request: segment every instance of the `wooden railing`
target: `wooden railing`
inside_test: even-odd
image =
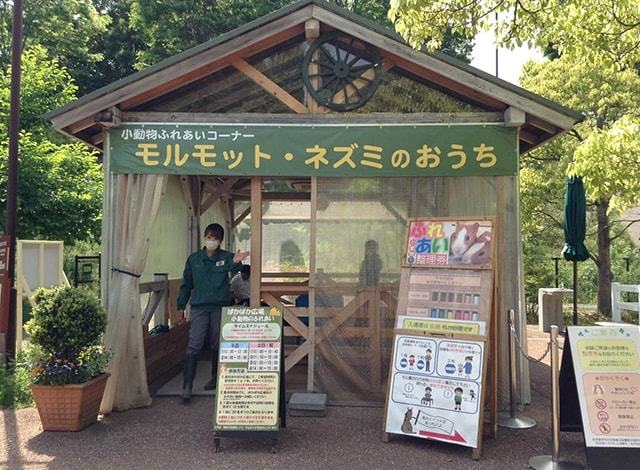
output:
[[[181,278],[170,279],[166,273],[154,273],[154,281],[140,283],[140,295],[149,294],[149,297],[145,307],[142,312],[142,319],[143,327],[147,328],[152,321],[155,326],[161,324],[171,326],[175,325],[183,318],[179,318],[176,307],[176,300],[181,282]]]
[[[395,306],[397,301],[397,284],[382,284],[378,287],[360,288],[354,283],[346,283],[334,284],[326,288],[316,288],[316,301],[315,316],[316,320],[315,339],[310,337],[310,327],[302,321],[300,317],[309,318],[309,307],[294,307],[284,300],[285,296],[308,294],[309,288],[307,282],[286,282],[282,283],[263,283],[261,290],[262,300],[269,305],[281,308],[286,325],[284,329],[284,337],[295,337],[302,341],[285,357],[285,371],[288,371],[308,356],[313,348],[356,387],[362,389],[383,389],[386,381],[381,364],[388,362],[388,353],[382,345],[390,341],[389,332],[393,332],[393,321],[395,310],[391,312],[389,306]],[[368,351],[363,358],[350,357],[347,352],[338,352],[330,339],[337,336],[344,339],[366,338]],[[321,297],[327,294],[348,300],[345,306],[322,306]],[[358,372],[358,364],[362,365],[362,360],[366,361],[369,372],[369,377],[363,377]],[[359,320],[359,325],[347,326],[349,320]],[[313,374],[313,368],[307,364],[307,374]]]
[[[155,274],[153,281],[140,283],[140,295],[150,295],[141,316],[145,333],[144,338],[145,360],[147,375],[147,380],[152,394],[180,371],[188,341],[189,323],[183,321],[182,317],[177,314],[176,301],[181,279],[169,279],[166,274]],[[152,336],[148,334],[149,324],[170,326],[168,331]]]

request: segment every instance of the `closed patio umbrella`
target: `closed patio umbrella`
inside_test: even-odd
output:
[[[577,312],[577,261],[584,261],[589,258],[589,254],[584,244],[586,229],[586,199],[584,187],[581,176],[574,176],[567,179],[567,186],[565,195],[564,214],[564,232],[565,244],[563,248],[562,253],[565,259],[573,262],[573,324],[577,325],[578,321]]]

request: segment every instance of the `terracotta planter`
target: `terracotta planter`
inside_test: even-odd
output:
[[[86,383],[56,386],[48,385],[30,385],[44,431],[79,431],[96,421],[107,380],[110,374],[104,373]]]

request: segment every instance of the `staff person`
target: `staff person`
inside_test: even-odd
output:
[[[180,314],[184,316],[184,309],[189,301],[191,307],[189,340],[186,353],[182,397],[183,402],[189,402],[192,395],[192,388],[197,366],[197,357],[204,344],[206,334],[208,329],[212,350],[212,378],[205,386],[205,390],[213,390],[216,385],[221,313],[222,307],[231,305],[229,274],[237,273],[242,267],[242,261],[249,256],[249,252],[238,251],[234,254],[219,248],[225,236],[222,225],[215,223],[207,226],[204,232],[204,247],[187,258],[183,275],[183,280],[177,301],[177,308]]]

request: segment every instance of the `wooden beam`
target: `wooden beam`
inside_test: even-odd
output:
[[[71,134],[75,134],[92,126],[97,123],[97,115],[93,115],[74,123],[67,127],[66,131]]]
[[[310,341],[306,341],[294,351],[288,355],[285,359],[285,372],[289,371],[291,368],[307,355],[310,349]]]
[[[249,206],[234,220],[232,224],[232,228],[236,227],[249,215],[251,211],[251,207]]]
[[[90,144],[94,146],[98,146],[104,142],[104,136],[105,132],[103,129],[103,131],[97,134],[96,134],[90,138]]]
[[[320,35],[320,22],[315,19],[310,19],[305,22],[305,36],[307,40],[311,42],[314,39],[318,38]]]
[[[308,108],[257,69],[241,58],[237,58],[232,61],[233,66],[288,107],[298,113],[307,113],[309,112]]]
[[[290,311],[284,304],[277,299],[272,294],[263,292],[262,295],[264,301],[271,306],[278,307],[282,310],[283,314],[283,319],[292,327],[305,338],[309,338],[309,329],[302,321],[298,319],[296,315]]]
[[[527,116],[527,121],[530,125],[539,129],[549,134],[554,135],[560,132],[562,130],[550,123],[534,116]]]
[[[251,261],[252,267],[250,277],[250,306],[256,308],[260,306],[262,262],[262,177],[254,175],[251,179],[251,211],[252,215],[251,220]]]
[[[191,190],[189,178],[188,176],[180,176],[180,184],[182,193],[186,203],[187,203],[187,209],[190,216],[195,216],[195,213]]]
[[[231,83],[225,76],[224,85],[230,84],[220,93],[221,81],[210,81],[183,93],[179,90],[174,95],[170,95],[161,101],[161,106],[167,109],[173,109],[177,111],[187,108],[192,104],[210,97],[214,97],[215,103],[215,107],[208,112],[216,112],[216,110],[224,109],[239,101],[246,100],[257,101],[252,97],[257,93],[247,96],[247,88],[245,84],[248,79],[237,72],[229,66],[229,72],[237,75],[240,79],[235,83]],[[299,67],[299,57],[295,57],[290,60],[269,69],[264,73],[268,75],[277,74],[280,79],[280,83],[287,82],[296,77],[301,81]],[[262,90],[258,90],[262,95]],[[286,89],[285,85],[281,85]]]
[[[520,127],[526,123],[526,116],[524,111],[520,109],[512,107],[510,107],[505,110],[504,115],[504,121],[506,127]]]
[[[207,211],[215,202],[219,198],[224,194],[228,192],[239,179],[238,177],[228,177],[222,185],[218,187],[212,192],[209,195],[202,203],[200,206],[200,212],[203,213]],[[207,180],[206,184],[209,188],[211,183]]]
[[[186,84],[185,80],[194,81],[211,72],[212,65],[234,54],[255,53],[270,47],[303,32],[303,22],[311,17],[311,6],[306,6],[274,21],[256,28],[249,34],[238,35],[226,41],[196,53],[180,61],[169,65],[162,69],[80,105],[50,119],[56,129],[60,129],[111,106],[122,104],[121,109],[129,109]],[[178,81],[175,77],[182,77]]]
[[[262,198],[266,201],[311,201],[311,196],[309,192],[264,192]],[[244,193],[239,192],[234,194],[236,200],[249,200],[251,196]]]
[[[541,138],[532,133],[527,131],[523,129],[519,129],[518,134],[519,134],[519,138],[524,141],[531,144],[536,144],[540,142]]]
[[[409,113],[400,115],[395,113],[355,114],[343,114],[333,113],[328,115],[300,114],[283,113],[279,114],[261,113],[201,113],[125,112],[122,119],[127,122],[154,122],[163,123],[167,122],[188,123],[223,123],[262,124],[266,123],[279,124],[348,124],[352,123],[365,124],[406,123],[410,124],[431,123],[455,124],[462,123],[503,123],[504,119],[503,112],[444,113]]]
[[[101,112],[98,116],[98,123],[104,128],[108,129],[120,126],[122,117],[120,109],[116,106],[112,106],[107,110]]]

